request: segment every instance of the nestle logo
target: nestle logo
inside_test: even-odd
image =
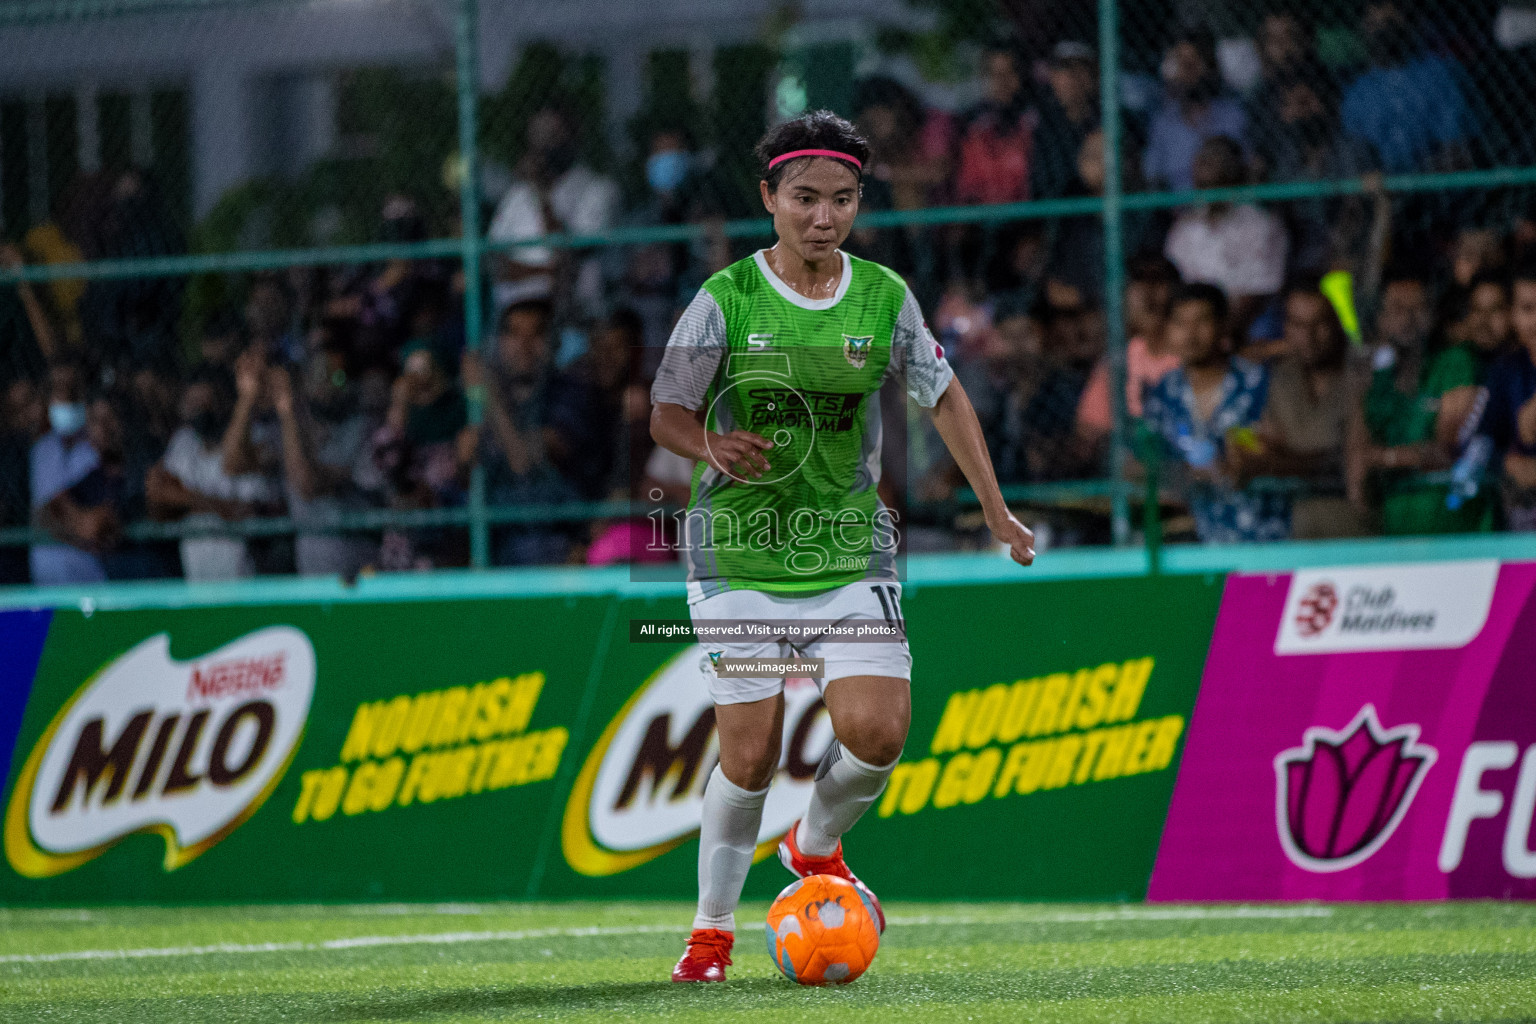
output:
[[[1331,582],[1323,581],[1312,586],[1299,602],[1295,621],[1301,637],[1311,637],[1322,633],[1331,623],[1339,602],[1337,591]]]
[[[229,660],[194,667],[187,694],[189,700],[201,699],[206,700],[273,690],[282,686],[285,678],[285,652],[278,651],[270,655]]]

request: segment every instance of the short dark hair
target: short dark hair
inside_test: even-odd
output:
[[[783,122],[769,129],[756,145],[755,154],[762,167],[761,179],[775,192],[786,171],[814,157],[803,157],[785,161],[771,168],[769,164],[773,159],[786,153],[806,149],[823,149],[847,154],[858,161],[858,165],[844,160],[837,161],[851,170],[862,180],[861,165],[868,164],[869,146],[867,141],[852,123],[829,110],[816,110]]]
[[[1509,276],[1500,268],[1481,270],[1474,274],[1466,287],[1466,295],[1469,301],[1472,294],[1480,288],[1487,286],[1497,286],[1508,295],[1511,284]]]
[[[539,314],[547,327],[553,321],[553,305],[550,300],[543,298],[528,298],[511,303],[503,309],[497,320],[497,331],[504,330],[511,316],[515,313],[531,312]]]
[[[1176,265],[1163,254],[1151,251],[1142,251],[1128,260],[1126,269],[1127,279],[1132,283],[1178,285],[1182,280]]]
[[[606,327],[622,331],[637,341],[643,337],[644,331],[644,322],[641,316],[633,309],[627,306],[621,306],[614,309],[604,318],[603,323]]]
[[[1511,286],[1518,283],[1536,283],[1536,257],[1525,257],[1516,262],[1513,266],[1509,276]]]
[[[1170,48],[1187,42],[1198,52],[1210,72],[1215,73],[1219,68],[1216,37],[1210,29],[1201,25],[1184,25],[1173,37],[1170,42]]]
[[[1283,292],[1284,297],[1294,294],[1313,294],[1321,296],[1321,276],[1315,273],[1308,272],[1294,275],[1287,280]]]
[[[1182,284],[1176,288],[1170,298],[1169,305],[1170,313],[1180,305],[1191,302],[1203,302],[1209,306],[1222,330],[1226,330],[1230,306],[1226,294],[1217,286],[1203,282],[1191,282]]]

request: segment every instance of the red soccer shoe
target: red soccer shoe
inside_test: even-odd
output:
[[[881,934],[885,930],[886,922],[881,904],[872,891],[853,874],[844,861],[842,843],[829,857],[815,858],[800,852],[797,843],[797,833],[800,822],[796,820],[779,844],[778,853],[781,863],[792,873],[801,878],[819,874],[833,875],[850,881],[859,891],[872,911]]]
[[[731,965],[730,952],[734,939],[733,933],[716,929],[693,929],[682,957],[672,971],[671,980],[675,982],[723,982],[725,978],[725,966]]]

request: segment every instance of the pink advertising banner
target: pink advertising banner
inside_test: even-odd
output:
[[[1536,635],[1536,564],[1471,561],[1303,570],[1290,574],[1229,576],[1149,892],[1149,900],[1182,900],[1536,898]]]

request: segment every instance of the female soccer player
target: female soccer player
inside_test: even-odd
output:
[[[721,675],[719,659],[823,658],[820,685],[836,738],[818,768],[809,809],[779,844],[780,859],[795,875],[834,874],[858,884],[883,930],[880,905],[843,862],[841,837],[879,795],[900,756],[909,726],[911,660],[899,606],[894,516],[878,498],[881,433],[877,392],[886,376],[899,374],[912,398],[932,412],[937,430],[982,502],[988,527],[1021,566],[1033,562],[1032,534],[1011,515],[1001,496],[975,411],[929,331],[914,297],[897,273],[841,251],[856,216],[868,146],[852,124],[821,110],[771,128],[755,149],[763,168],[760,193],[779,241],[709,277],[678,323],[665,351],[652,392],[651,434],[658,444],[697,462],[684,526],[690,612],[697,630],[725,621],[766,625],[770,632],[704,642],[710,656],[700,664],[716,706],[720,758],[705,789],[698,864],[700,897],[691,935],[673,981],[723,981],[734,934],[734,912],[755,851],[767,790],[780,762],[785,679]],[[897,638],[887,642],[834,642],[821,632],[829,624],[889,624]],[[785,623],[807,623],[810,635],[789,635]]]

